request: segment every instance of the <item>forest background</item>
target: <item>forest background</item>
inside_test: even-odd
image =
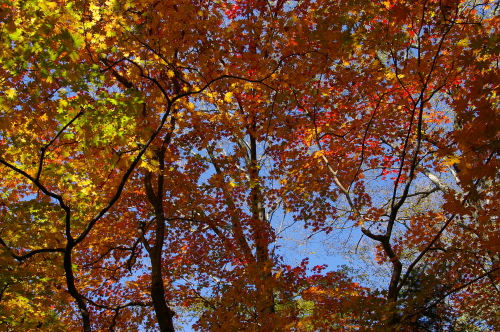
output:
[[[195,331],[500,331],[499,314],[500,243],[498,209],[499,128],[499,2],[467,0],[371,1],[358,0],[242,1],[169,0],[81,1],[1,0],[0,5],[0,189],[0,331],[181,331],[189,321]],[[339,268],[288,260],[289,248],[316,238],[324,240],[315,250],[334,256],[344,255],[350,264]]]

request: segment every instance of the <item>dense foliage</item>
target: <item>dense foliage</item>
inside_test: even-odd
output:
[[[486,331],[499,329],[500,236],[498,171],[500,164],[500,69],[500,1],[481,0],[364,1],[360,0],[243,1],[167,0],[3,0],[0,4],[0,250],[0,329],[4,331],[169,331],[180,330],[189,316],[196,331]],[[363,263],[360,273],[294,263],[283,258],[287,229],[302,230],[306,238],[318,234],[344,238],[355,233],[361,243],[350,259]],[[348,252],[333,239],[329,249]]]

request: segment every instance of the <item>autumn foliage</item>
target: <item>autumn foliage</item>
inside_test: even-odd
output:
[[[6,0],[0,3],[0,331],[179,331],[189,325],[196,331],[486,331],[500,330],[500,221],[498,216],[500,151],[500,2],[485,0],[420,0],[416,1],[312,0],[294,1],[114,0]],[[349,253],[361,269],[314,266],[305,259],[298,263],[285,254],[290,235],[298,242],[318,235],[326,239],[325,252]],[[339,243],[348,238],[355,237],[351,249]]]

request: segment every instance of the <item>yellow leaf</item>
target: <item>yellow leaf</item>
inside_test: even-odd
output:
[[[228,102],[228,103],[232,101],[231,96],[232,98],[233,94],[232,92],[227,92],[224,97],[224,101]]]
[[[397,75],[393,72],[389,72],[385,74],[386,78],[389,80],[391,80],[395,78],[396,76]]]
[[[459,157],[455,156],[450,156],[448,157],[447,157],[444,163],[448,165],[452,165],[460,163],[460,161]]]
[[[322,150],[320,150],[313,153],[314,158],[319,158],[323,156],[324,155],[324,151]]]
[[[6,96],[10,99],[14,99],[14,97],[15,97],[17,93],[15,89],[11,88],[9,89],[4,92]]]
[[[49,10],[53,10],[57,8],[58,6],[59,5],[55,2],[45,1],[41,1],[39,4],[41,9],[45,11]]]

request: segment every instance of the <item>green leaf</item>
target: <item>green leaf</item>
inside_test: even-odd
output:
[[[15,41],[19,40],[22,34],[23,30],[21,29],[15,29],[17,30],[13,33],[9,34],[9,38],[14,41]]]

